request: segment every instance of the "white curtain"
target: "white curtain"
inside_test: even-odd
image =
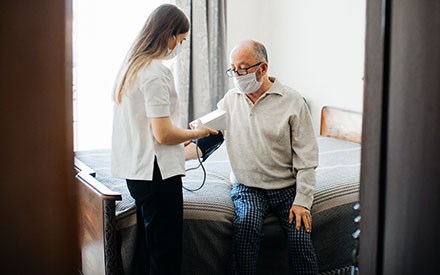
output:
[[[179,95],[181,106],[182,127],[186,127],[190,121],[214,110],[218,101],[223,97],[227,90],[227,77],[225,73],[227,60],[226,51],[226,0],[175,0],[175,4],[183,10],[190,20],[191,24],[190,34],[188,38],[189,49],[182,52],[173,65],[173,70],[176,83],[176,88]]]

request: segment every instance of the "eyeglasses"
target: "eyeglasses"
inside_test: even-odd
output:
[[[240,68],[236,70],[231,69],[226,70],[226,73],[228,77],[235,77],[236,75],[241,76],[246,75],[248,74],[248,70],[254,67],[261,65],[264,62],[260,62],[256,64],[246,68]]]

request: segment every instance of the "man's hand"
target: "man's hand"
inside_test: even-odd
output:
[[[302,206],[296,205],[292,205],[292,206],[289,211],[289,223],[292,224],[295,218],[296,224],[295,228],[299,231],[302,222],[304,223],[304,227],[309,234],[311,232],[312,224],[312,217],[310,211],[306,208]]]
[[[190,160],[197,159],[196,144],[190,141],[184,143],[184,149],[185,161]],[[197,148],[198,154],[200,158],[204,155],[203,154],[200,148]]]

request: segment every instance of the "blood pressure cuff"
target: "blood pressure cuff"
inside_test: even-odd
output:
[[[216,135],[211,135],[207,137],[196,140],[193,140],[194,143],[196,143],[202,152],[202,161],[204,161],[216,150],[220,147],[224,140],[223,134],[219,131],[220,132]]]

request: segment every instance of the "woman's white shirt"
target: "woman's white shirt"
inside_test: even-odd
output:
[[[151,119],[159,117],[170,117],[174,125],[179,123],[179,108],[178,99],[174,84],[174,80],[171,71],[159,61],[154,61],[147,67],[139,72],[123,97],[121,104],[114,106],[113,118],[112,151],[111,169],[113,177],[137,180],[152,180],[155,156],[163,179],[178,175],[184,175],[185,170],[183,145],[163,145],[158,143],[153,136],[151,124]]]

